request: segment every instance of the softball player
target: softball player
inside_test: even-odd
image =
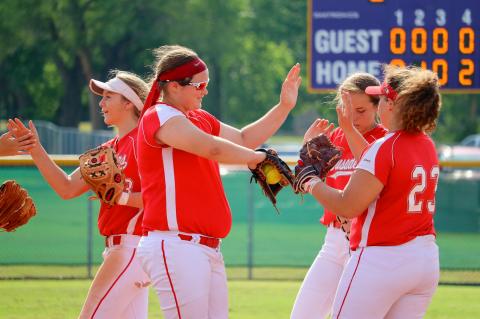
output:
[[[439,174],[438,161],[433,141],[426,133],[435,129],[440,107],[440,97],[437,77],[433,72],[416,68],[403,68],[385,66],[385,80],[381,86],[366,87],[365,93],[380,97],[378,114],[389,133],[369,146],[362,157],[344,190],[340,191],[330,187],[316,178],[308,180],[310,192],[325,208],[347,218],[357,218],[353,220],[350,241],[352,253],[343,273],[336,293],[333,309],[333,318],[373,319],[378,318],[422,318],[436,289],[439,278],[439,258],[432,217],[435,212],[435,195]]]
[[[120,165],[124,167],[127,184],[127,188],[116,205],[110,206],[102,202],[98,219],[98,228],[105,240],[104,260],[93,281],[79,317],[92,319],[133,318],[143,319],[148,317],[148,278],[139,263],[136,254],[136,248],[140,239],[143,210],[140,179],[138,174],[136,148],[137,128],[138,119],[148,88],[145,82],[133,74],[120,71],[106,83],[95,80],[90,80],[90,88],[93,93],[103,96],[100,105],[105,124],[118,127],[118,136],[105,143],[115,148]],[[78,168],[69,176],[51,160],[42,146],[39,144],[29,152],[43,176],[53,189],[64,199],[74,198],[88,191],[89,187],[82,178]],[[19,130],[26,129],[20,121],[10,122]],[[30,129],[38,139],[38,133],[30,120]]]
[[[265,158],[265,153],[250,150],[261,144],[279,128],[296,102],[300,78],[300,67],[296,64],[290,71],[283,85],[279,103],[260,119],[242,129],[238,130],[219,121],[212,115],[201,109],[202,98],[208,93],[207,89],[209,74],[206,64],[190,49],[179,46],[164,46],[156,50],[157,56],[155,75],[139,126],[138,140],[139,170],[141,176],[143,200],[145,205],[143,225],[145,233],[139,244],[138,255],[157,293],[165,319],[179,318],[212,319],[228,318],[228,302],[227,283],[224,263],[220,247],[221,239],[228,235],[231,225],[231,214],[221,181],[218,163],[248,164],[252,169]],[[162,102],[157,101],[162,95]]]
[[[326,180],[327,185],[337,189],[343,189],[347,183],[354,170],[357,161],[364,146],[357,142],[352,137],[357,130],[369,144],[384,136],[386,132],[384,127],[376,123],[376,117],[379,98],[375,96],[369,96],[364,93],[366,87],[380,84],[373,75],[365,73],[355,73],[349,77],[339,86],[336,99],[339,105],[344,105],[345,110],[338,109],[338,120],[340,127],[329,133],[332,143],[342,149],[342,158],[329,173]],[[335,214],[331,211],[326,209],[320,222],[327,227],[327,231],[322,248],[310,268],[298,293],[291,315],[291,319],[310,318],[324,318],[330,313],[338,284],[345,265],[350,255],[349,248],[349,243],[337,220]],[[306,133],[304,139],[305,141],[319,134],[330,130],[334,125],[328,125],[328,120],[316,120]],[[351,99],[346,103],[342,103],[341,98],[342,91],[350,93]],[[350,147],[351,143],[353,152]]]

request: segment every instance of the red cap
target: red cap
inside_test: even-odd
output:
[[[384,82],[379,86],[369,86],[365,89],[365,93],[368,95],[382,95],[394,101],[396,98],[398,94],[388,83]]]

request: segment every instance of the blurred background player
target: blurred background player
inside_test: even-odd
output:
[[[343,273],[335,296],[332,318],[374,319],[379,318],[422,318],[438,285],[439,275],[439,257],[433,222],[435,210],[435,195],[439,174],[439,166],[434,143],[427,134],[435,129],[441,103],[437,76],[433,72],[412,67],[404,68],[385,66],[385,79],[381,86],[366,87],[366,94],[380,97],[378,113],[382,124],[390,131],[385,137],[376,141],[367,148],[344,190],[338,190],[327,185],[314,177],[304,184],[304,189],[311,193],[326,209],[346,218],[355,218],[352,223],[350,242],[352,253]]]
[[[114,71],[110,80],[106,83],[91,79],[89,87],[92,92],[103,97],[99,104],[106,124],[118,128],[118,135],[103,144],[112,146],[117,153],[117,157],[124,169],[128,187],[122,194],[117,204],[110,206],[102,202],[98,219],[98,228],[105,241],[106,247],[103,253],[104,260],[93,280],[79,318],[109,319],[114,318],[148,318],[148,278],[141,267],[136,256],[136,248],[140,239],[143,213],[140,180],[137,167],[136,144],[138,119],[148,90],[147,84],[135,74],[123,71]],[[54,163],[39,142],[29,153],[45,179],[61,198],[70,199],[81,195],[89,190],[89,186],[82,179],[79,168],[69,175]],[[10,126],[13,132],[21,132],[26,130],[21,121],[15,118],[15,121],[10,120]],[[34,125],[29,121],[30,130],[39,141],[38,135]]]
[[[387,130],[376,122],[379,97],[365,94],[365,89],[369,86],[375,86],[381,83],[373,76],[366,73],[355,73],[348,77],[338,88],[336,97],[338,120],[339,127],[330,133],[333,126],[326,120],[316,120],[305,133],[304,142],[321,133],[329,134],[332,143],[342,150],[342,156],[340,160],[327,175],[326,184],[336,189],[342,190],[348,182],[357,162],[366,146],[363,141],[371,143],[385,135]],[[327,229],[323,246],[310,268],[298,293],[291,315],[291,319],[310,318],[325,318],[331,311],[335,293],[345,265],[350,255],[349,242],[341,228],[334,213],[326,208],[320,221]],[[345,93],[349,93],[349,98],[345,101]],[[344,97],[342,102],[342,92]]]
[[[142,180],[142,191],[145,208],[143,227],[146,233],[139,244],[139,257],[157,293],[165,318],[194,318],[198,319],[217,318],[228,318],[228,297],[225,267],[219,241],[228,235],[231,227],[231,214],[220,176],[218,163],[247,164],[252,168],[265,159],[265,153],[252,150],[264,142],[279,129],[296,103],[298,91],[301,82],[299,64],[293,66],[283,84],[279,103],[257,121],[239,130],[223,123],[207,112],[201,109],[203,97],[208,93],[209,72],[205,63],[190,49],[179,46],[162,46],[155,51],[157,56],[151,90],[139,126],[139,169]]]

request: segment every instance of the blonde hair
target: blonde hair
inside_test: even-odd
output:
[[[438,78],[436,73],[413,66],[405,67],[401,67],[390,65],[384,65],[385,80],[398,94],[393,104],[398,108],[400,116],[400,120],[404,130],[411,133],[418,132],[425,132],[429,133],[433,132],[436,127],[441,105],[441,96],[439,90]]]
[[[365,94],[365,89],[369,86],[376,86],[380,85],[379,80],[374,76],[368,73],[361,72],[357,72],[352,74],[343,81],[338,88],[336,95],[334,100],[337,104],[341,102],[341,92],[346,91],[352,93],[360,93]],[[371,102],[376,106],[378,106],[379,100],[379,96],[369,96]]]

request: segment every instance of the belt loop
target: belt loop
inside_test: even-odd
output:
[[[191,242],[192,242],[196,244],[199,244],[201,240],[201,236],[197,234],[194,234],[190,236],[192,237]]]

